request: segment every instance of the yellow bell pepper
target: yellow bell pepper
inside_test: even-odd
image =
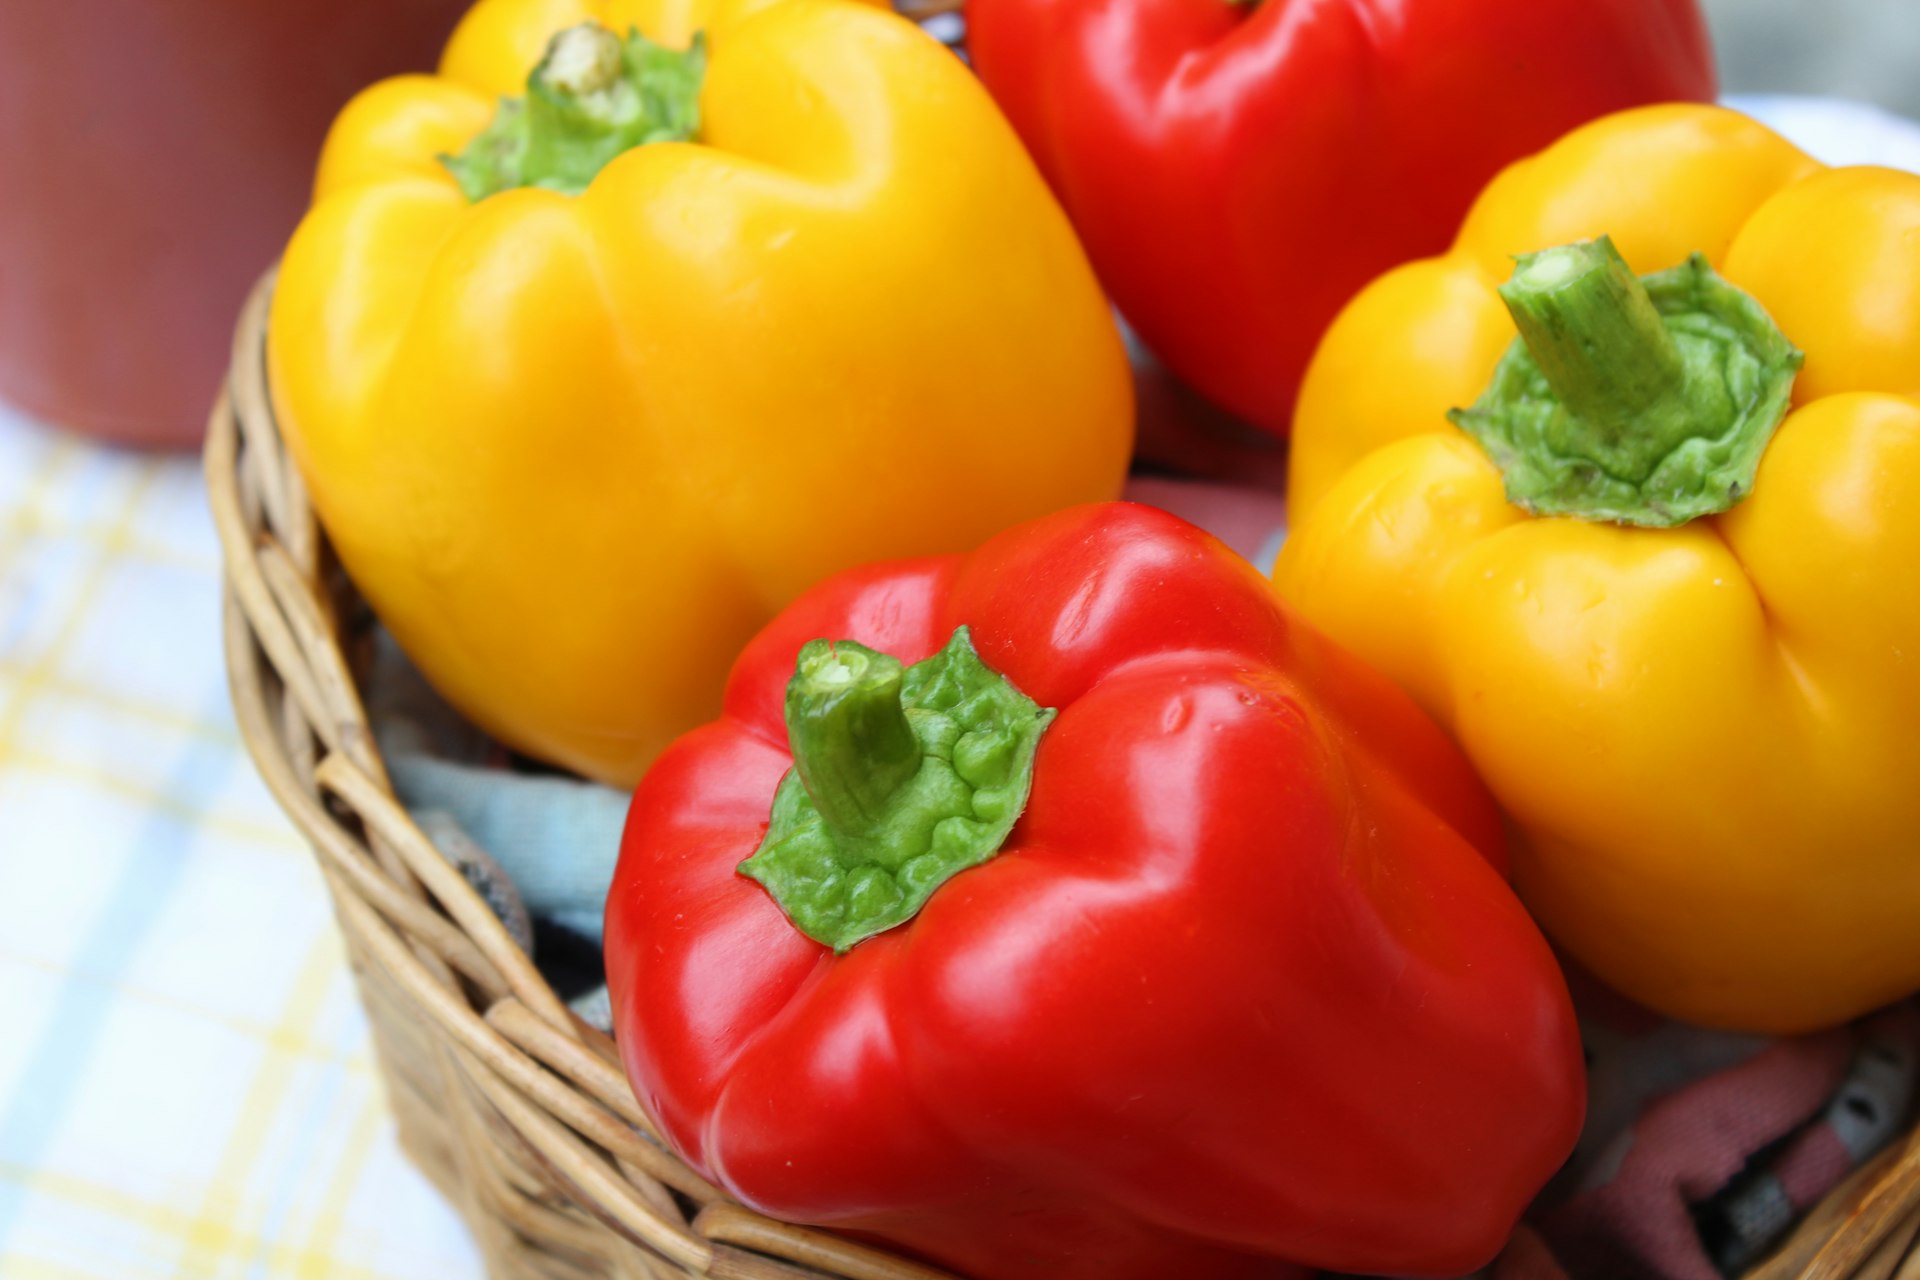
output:
[[[1386,274],[1350,303],[1316,353],[1296,417],[1290,498],[1295,526],[1274,573],[1279,590],[1312,620],[1405,686],[1464,746],[1512,820],[1517,888],[1557,943],[1605,980],[1649,1006],[1698,1023],[1783,1033],[1835,1023],[1920,988],[1920,422],[1920,176],[1878,168],[1825,169],[1755,121],[1719,108],[1684,106],[1626,112],[1590,125],[1497,177],[1475,204],[1449,253]],[[1692,385],[1704,314],[1671,300],[1721,289],[1706,263],[1750,297],[1712,322],[1740,340],[1706,359],[1707,389]],[[1654,338],[1638,318],[1641,299],[1658,302]],[[1607,235],[1631,271],[1587,243]]]
[[[900,17],[839,0],[482,0],[453,35],[438,76],[405,76],[370,88],[343,110],[323,150],[314,204],[287,249],[273,300],[267,352],[275,405],[324,525],[354,581],[432,683],[479,724],[516,748],[614,784],[630,784],[671,737],[717,715],[728,664],[757,627],[816,579],[862,561],[965,549],[1018,520],[1118,493],[1131,447],[1132,391],[1122,343],[1073,231],[1010,129],[959,59]]]

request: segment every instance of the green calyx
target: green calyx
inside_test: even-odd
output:
[[[1056,712],[1039,706],[979,658],[963,625],[941,652],[913,666],[849,641],[813,640],[802,649],[786,697],[786,721],[795,764],[776,789],[766,838],[738,870],[761,883],[802,932],[838,952],[913,917],[942,882],[998,852],[1027,803],[1039,739]]]
[[[524,98],[502,99],[494,119],[460,154],[440,158],[471,202],[511,188],[537,186],[577,196],[614,157],[642,144],[693,139],[698,126],[698,97],[706,66],[704,38],[698,34],[685,52],[663,48],[633,30],[624,38],[589,21],[557,33],[528,79]]]
[[[1750,493],[1761,456],[1788,407],[1792,385],[1803,358],[1756,301],[1718,275],[1699,253],[1675,268],[1636,278],[1607,237],[1521,256],[1513,276],[1499,291],[1521,332],[1473,408],[1451,411],[1449,419],[1473,436],[1503,472],[1508,499],[1532,513],[1665,528],[1726,510]]]

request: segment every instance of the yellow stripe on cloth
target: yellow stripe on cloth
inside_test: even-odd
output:
[[[46,685],[55,668],[89,614],[94,601],[115,562],[113,553],[116,546],[124,545],[141,500],[156,476],[153,462],[143,464],[100,546],[100,552],[90,565],[54,637],[16,680],[13,697],[0,710],[0,765],[18,749],[17,734],[27,706]],[[27,511],[37,499],[30,493]]]
[[[208,723],[173,710],[65,679],[50,673],[44,673],[38,677],[38,688],[42,691],[89,704],[188,737],[205,740],[221,745],[238,746],[241,740],[236,730],[228,725]],[[0,658],[0,676],[24,682],[29,670],[27,666]]]
[[[199,827],[262,847],[305,853],[307,848],[298,836],[283,828],[272,828],[208,812],[164,793],[145,788],[107,769],[49,757],[16,747],[5,762],[10,769],[33,771],[72,779],[133,801],[142,807]]]
[[[341,979],[344,961],[338,937],[328,933],[313,941],[290,993],[283,1022],[267,1035],[263,1060],[240,1107],[225,1150],[187,1235],[179,1272],[188,1276],[211,1272],[218,1257],[247,1241],[233,1224],[248,1213],[246,1189],[289,1088],[301,1047],[312,1039],[333,984]]]
[[[347,1207],[371,1156],[376,1138],[388,1120],[375,1095],[369,1095],[359,1111],[307,1237],[297,1251],[289,1255],[286,1245],[274,1249],[272,1272],[302,1280],[327,1280],[334,1275],[332,1256],[345,1222]]]
[[[191,1233],[196,1219],[184,1210],[152,1204],[111,1187],[67,1175],[29,1170],[0,1162],[0,1180],[31,1182],[38,1192],[74,1203],[101,1215],[131,1222],[157,1235],[176,1240]],[[76,1269],[41,1259],[0,1257],[0,1280],[144,1280],[148,1275],[158,1280],[199,1280],[217,1273],[211,1266],[202,1270],[174,1269],[144,1272],[124,1265],[111,1276]],[[321,1257],[303,1249],[299,1259],[308,1268],[299,1274],[350,1280],[413,1280],[333,1257]],[[233,1242],[240,1250],[265,1249],[269,1243],[261,1236],[234,1233]],[[219,1269],[231,1275],[233,1268]]]

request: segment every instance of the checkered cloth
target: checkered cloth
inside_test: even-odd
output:
[[[254,775],[230,716],[220,646],[219,552],[195,461],[110,452],[33,426],[0,409],[0,1280],[207,1280],[249,1277],[344,1277],[459,1280],[482,1272],[457,1217],[400,1155],[377,1088],[365,1028],[314,860]]]
[[[482,1272],[456,1217],[399,1155],[377,1091],[364,1027],[319,876],[306,849],[257,781],[231,722],[220,653],[218,555],[195,462],[109,452],[28,424],[0,409],[0,1280],[210,1280],[231,1277],[326,1277],[464,1280]],[[1775,99],[1745,104],[1828,160],[1920,166],[1920,129],[1845,105]],[[1270,558],[1278,531],[1260,503],[1151,483],[1140,495],[1213,524],[1251,556]]]

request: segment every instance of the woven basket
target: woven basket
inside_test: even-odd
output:
[[[205,454],[206,478],[226,564],[224,632],[235,713],[242,736],[267,785],[310,843],[332,894],[404,1149],[463,1214],[495,1280],[713,1277],[717,1280],[937,1280],[944,1272],[824,1233],[772,1220],[735,1203],[670,1153],[636,1103],[610,1039],[569,1012],[487,906],[410,819],[395,797],[364,713],[349,653],[364,648],[341,620],[363,614],[328,549],[278,431],[265,388],[264,337],[271,273],[254,289],[237,328],[229,386],[212,414]],[[1842,1184],[1748,1280],[1920,1280],[1920,1251],[1908,1258],[1920,1222],[1920,1137],[1908,1137]]]

